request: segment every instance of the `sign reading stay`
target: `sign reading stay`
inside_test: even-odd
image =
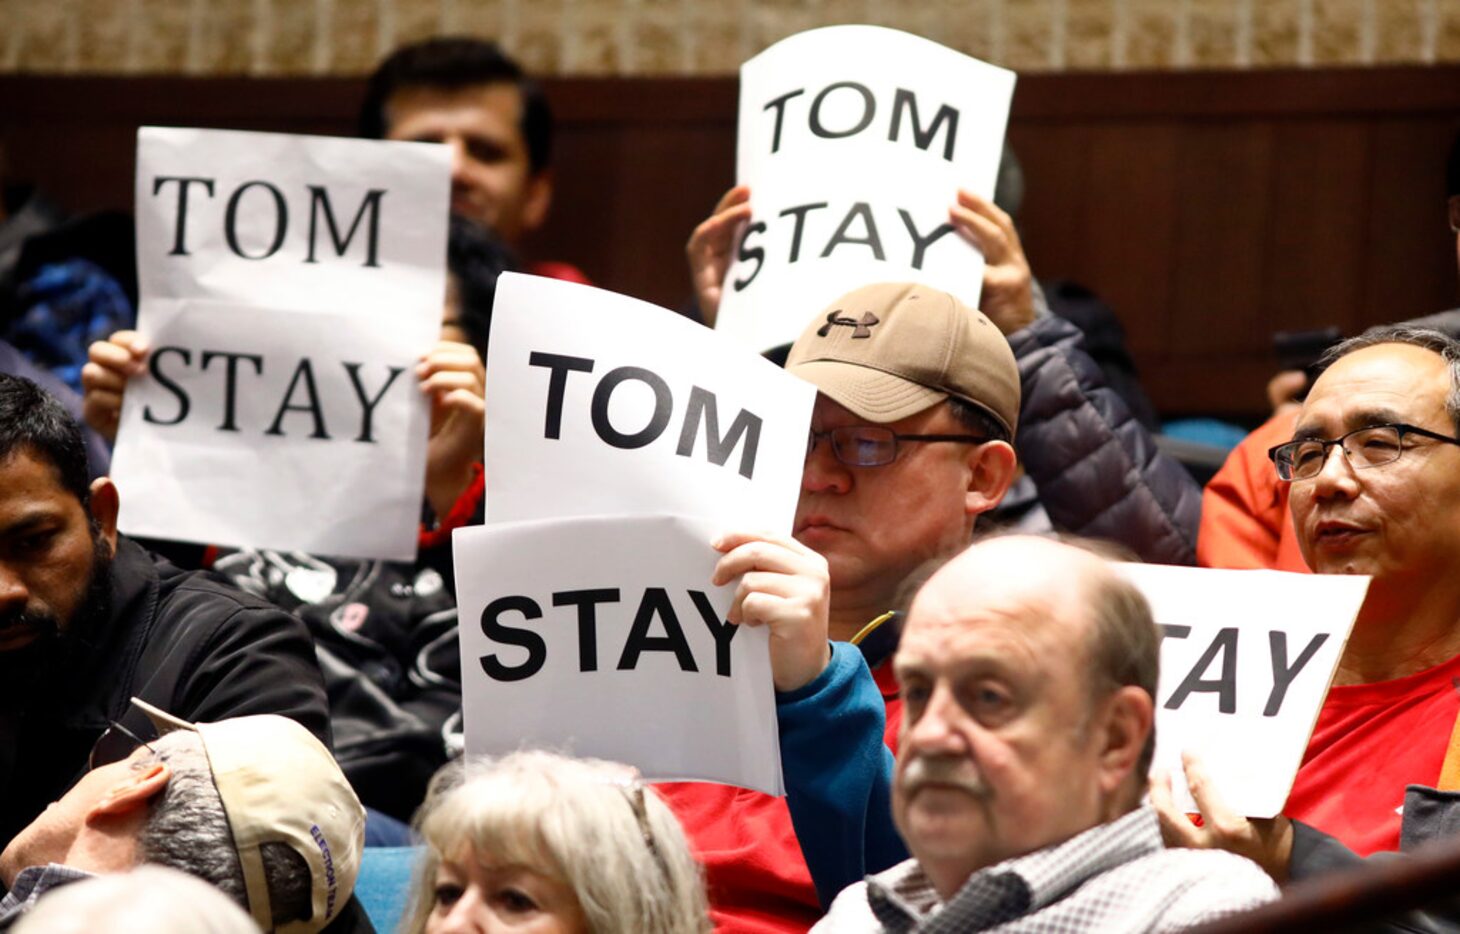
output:
[[[1367,591],[1369,577],[1123,564],[1117,567],[1145,593],[1162,636],[1160,681],[1156,700],[1156,766],[1170,771],[1177,805],[1196,811],[1182,772],[1181,752],[1190,750],[1201,757],[1220,796],[1237,812],[1250,817],[1272,817],[1282,810],[1347,639]]]
[[[139,132],[136,205],[141,296],[137,329],[150,345],[146,374],[130,382],[125,397],[112,471],[121,492],[123,531],[141,536],[371,558],[413,559],[423,490],[428,409],[414,377],[414,365],[438,338],[442,311],[450,161],[445,146],[206,130],[144,128]]]
[[[992,198],[1015,78],[1014,74],[909,34],[880,27],[845,25],[814,29],[779,42],[742,65],[738,130],[737,181],[750,187],[753,212],[725,280],[716,326],[758,351],[794,340],[814,313],[845,292],[873,281],[919,281],[949,292],[977,308],[983,272],[983,258],[948,222],[959,187]]]
[[[736,587],[711,587],[709,580],[719,556],[708,544],[718,528],[706,521],[664,516],[563,519],[458,529],[453,538],[459,603],[465,739],[470,754],[504,753],[528,745],[543,745],[633,764],[650,780],[709,780],[782,794],[781,774],[766,628],[737,627],[724,621]]]

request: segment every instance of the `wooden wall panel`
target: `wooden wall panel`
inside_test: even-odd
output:
[[[1460,124],[1460,67],[1283,72],[1035,75],[1020,78],[1009,134],[1025,168],[1027,193],[1020,221],[1027,252],[1041,278],[1072,278],[1098,291],[1120,315],[1152,396],[1167,414],[1214,413],[1260,418],[1273,331],[1336,324],[1347,331],[1457,305],[1456,239],[1445,226],[1442,177],[1445,153]],[[574,261],[604,286],[670,306],[689,297],[682,244],[733,178],[736,85],[733,78],[690,79],[558,79],[545,83],[559,118],[557,202],[547,227],[528,246],[532,255]],[[0,75],[0,135],[14,176],[36,180],[74,211],[131,207],[135,127],[147,123],[350,134],[362,87],[353,79],[58,78]]]

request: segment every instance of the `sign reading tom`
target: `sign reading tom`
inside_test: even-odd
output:
[[[1343,649],[1368,587],[1369,577],[1186,568],[1131,564],[1118,567],[1148,598],[1162,637],[1159,687],[1156,699],[1156,767],[1170,770],[1177,805],[1197,811],[1183,777],[1181,753],[1188,750],[1200,755],[1218,791],[1235,812],[1251,817],[1272,817],[1282,810]]]
[[[122,493],[121,528],[132,535],[370,558],[413,559],[423,491],[428,408],[416,384],[415,364],[439,336],[445,281],[444,261],[449,190],[449,153],[441,146],[223,131],[145,128],[139,132],[136,206],[141,294],[138,329],[150,346],[146,374],[131,381],[124,400],[112,472]]]
[[[459,598],[465,739],[468,754],[504,753],[525,745],[544,745],[633,764],[650,780],[713,780],[781,795],[782,787],[767,631],[725,623],[735,586],[713,587],[709,582],[719,555],[707,544],[718,529],[705,521],[662,516],[550,520],[458,529],[453,538]]]
[[[790,534],[815,388],[688,319],[656,306],[583,285],[508,273],[498,282],[487,371],[487,425],[485,453],[488,522],[599,515],[690,515],[717,521],[720,531],[731,528]]]
[[[750,187],[753,212],[725,281],[716,326],[758,350],[795,340],[813,312],[857,286],[880,281],[920,281],[952,293],[977,308],[983,269],[982,256],[947,223],[959,187],[992,198],[1015,78],[1013,74],[912,35],[880,27],[849,25],[816,29],[787,38],[745,63],[741,69],[737,164],[737,181]]]

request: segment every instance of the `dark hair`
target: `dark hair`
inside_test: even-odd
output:
[[[458,323],[485,362],[496,286],[501,273],[519,268],[516,259],[509,248],[487,229],[465,218],[453,215],[450,220],[447,254],[448,270],[456,290]]]
[[[1000,422],[979,406],[960,397],[950,396],[946,399],[950,412],[960,425],[967,429],[981,434],[992,440],[1010,442],[1010,433]]]
[[[1378,345],[1391,343],[1415,346],[1437,353],[1447,365],[1450,383],[1445,402],[1446,411],[1456,431],[1460,435],[1460,342],[1446,334],[1435,329],[1404,324],[1396,324],[1375,327],[1358,336],[1341,341],[1326,350],[1316,363],[1317,373],[1323,372],[1339,359],[1354,352]]]
[[[369,78],[359,117],[359,134],[367,138],[384,138],[389,130],[386,109],[391,97],[403,88],[416,87],[455,90],[477,85],[503,83],[515,86],[522,98],[521,128],[532,172],[541,172],[550,164],[553,127],[553,117],[545,95],[538,83],[524,72],[495,42],[467,37],[438,37],[401,47],[384,60]]]
[[[89,503],[89,475],[86,448],[80,427],[58,400],[29,379],[0,372],[0,463],[23,451],[55,468],[61,486],[76,497],[84,507]]]

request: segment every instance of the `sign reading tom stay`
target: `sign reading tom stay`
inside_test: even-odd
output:
[[[1368,588],[1368,577],[1186,568],[1131,564],[1119,569],[1146,594],[1162,636],[1160,681],[1156,699],[1156,767],[1170,771],[1177,803],[1196,811],[1182,776],[1181,752],[1190,750],[1201,756],[1218,792],[1236,812],[1253,817],[1272,817],[1282,810],[1350,630]]]
[[[442,311],[449,162],[444,146],[221,131],[145,128],[139,132],[136,204],[140,298],[138,329],[150,346],[147,374],[132,381],[125,397],[112,471],[122,492],[121,527],[143,536],[376,558],[413,558],[422,491],[428,410],[414,380],[414,363],[437,339]]]
[[[874,26],[846,25],[810,30],[775,44],[742,66],[738,131],[737,181],[750,187],[753,212],[725,280],[717,326],[758,350],[795,340],[811,314],[851,288],[877,281],[921,281],[956,294],[975,308],[981,289],[983,258],[947,221],[959,187],[992,197],[1015,75],[910,34]]]
[[[574,753],[632,763],[650,779],[718,780],[775,794],[783,793],[766,628],[740,628],[724,621],[735,586],[714,587],[708,582],[719,556],[709,545],[717,525],[700,520],[653,516],[547,520],[458,529],[453,537],[461,628],[464,728],[468,753],[505,753],[526,744],[568,748]]]
[[[656,306],[587,286],[509,273],[498,282],[487,371],[487,430],[485,446],[488,522],[614,514],[695,516],[719,521],[720,527],[790,534],[815,391],[810,385],[688,319]]]

